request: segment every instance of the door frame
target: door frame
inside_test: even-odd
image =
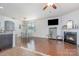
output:
[[[49,35],[51,39],[57,39],[55,38],[53,38],[51,33],[50,35],[51,32],[50,31],[52,29],[56,29],[56,36],[57,38],[57,27],[50,27],[49,29]]]

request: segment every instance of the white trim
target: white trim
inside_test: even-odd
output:
[[[13,32],[13,47],[17,46],[15,45],[16,43],[15,36],[15,32]]]
[[[40,54],[44,56],[49,56],[49,55],[36,51],[26,48],[22,47],[19,48],[21,48],[32,52]]]

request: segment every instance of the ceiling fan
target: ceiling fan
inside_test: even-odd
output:
[[[57,9],[57,6],[53,3],[47,3],[43,8],[44,11],[45,9],[46,11],[47,7],[51,7],[55,9]]]

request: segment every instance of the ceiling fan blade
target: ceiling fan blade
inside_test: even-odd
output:
[[[56,5],[54,4],[51,6],[55,9],[57,9]]]
[[[45,10],[48,6],[47,5],[42,9]]]

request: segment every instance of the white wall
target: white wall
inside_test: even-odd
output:
[[[75,24],[79,25],[79,10],[75,11],[71,13],[67,14],[63,16],[62,17],[62,25],[67,23],[68,20],[72,20],[74,24]]]
[[[35,27],[36,31],[33,35],[35,37],[47,37],[48,33],[48,28],[47,19],[38,19],[40,20],[35,20],[35,23],[34,21],[36,28]]]
[[[3,29],[4,31],[4,25],[5,27],[4,22],[7,21],[13,21],[15,24],[15,31],[18,36],[22,35],[21,34],[21,29],[19,29],[19,24],[21,24],[21,21],[20,20],[12,19],[8,17],[2,16],[0,16],[0,29]]]
[[[73,20],[74,24],[75,24],[79,25],[79,10],[76,10],[76,11],[69,13],[59,17],[53,17],[42,19],[35,20],[36,28],[36,32],[32,35],[35,37],[40,37],[47,38],[49,33],[48,28],[53,27],[54,27],[54,26],[48,26],[48,19],[52,19],[57,18],[59,19],[59,24],[60,25],[56,26],[55,27],[59,28],[57,30],[57,35],[63,36],[63,32],[62,27],[64,25],[66,25],[68,20]]]
[[[60,33],[61,31],[60,29],[61,25],[60,21],[61,22],[59,19],[59,25],[57,26],[48,26],[48,19],[55,19],[55,18],[61,19],[61,17],[54,17],[56,18],[51,17],[52,18],[48,18],[35,20],[36,32],[32,35],[35,37],[48,38],[49,32],[49,28],[52,27],[57,27],[57,35],[58,35],[62,34]]]

